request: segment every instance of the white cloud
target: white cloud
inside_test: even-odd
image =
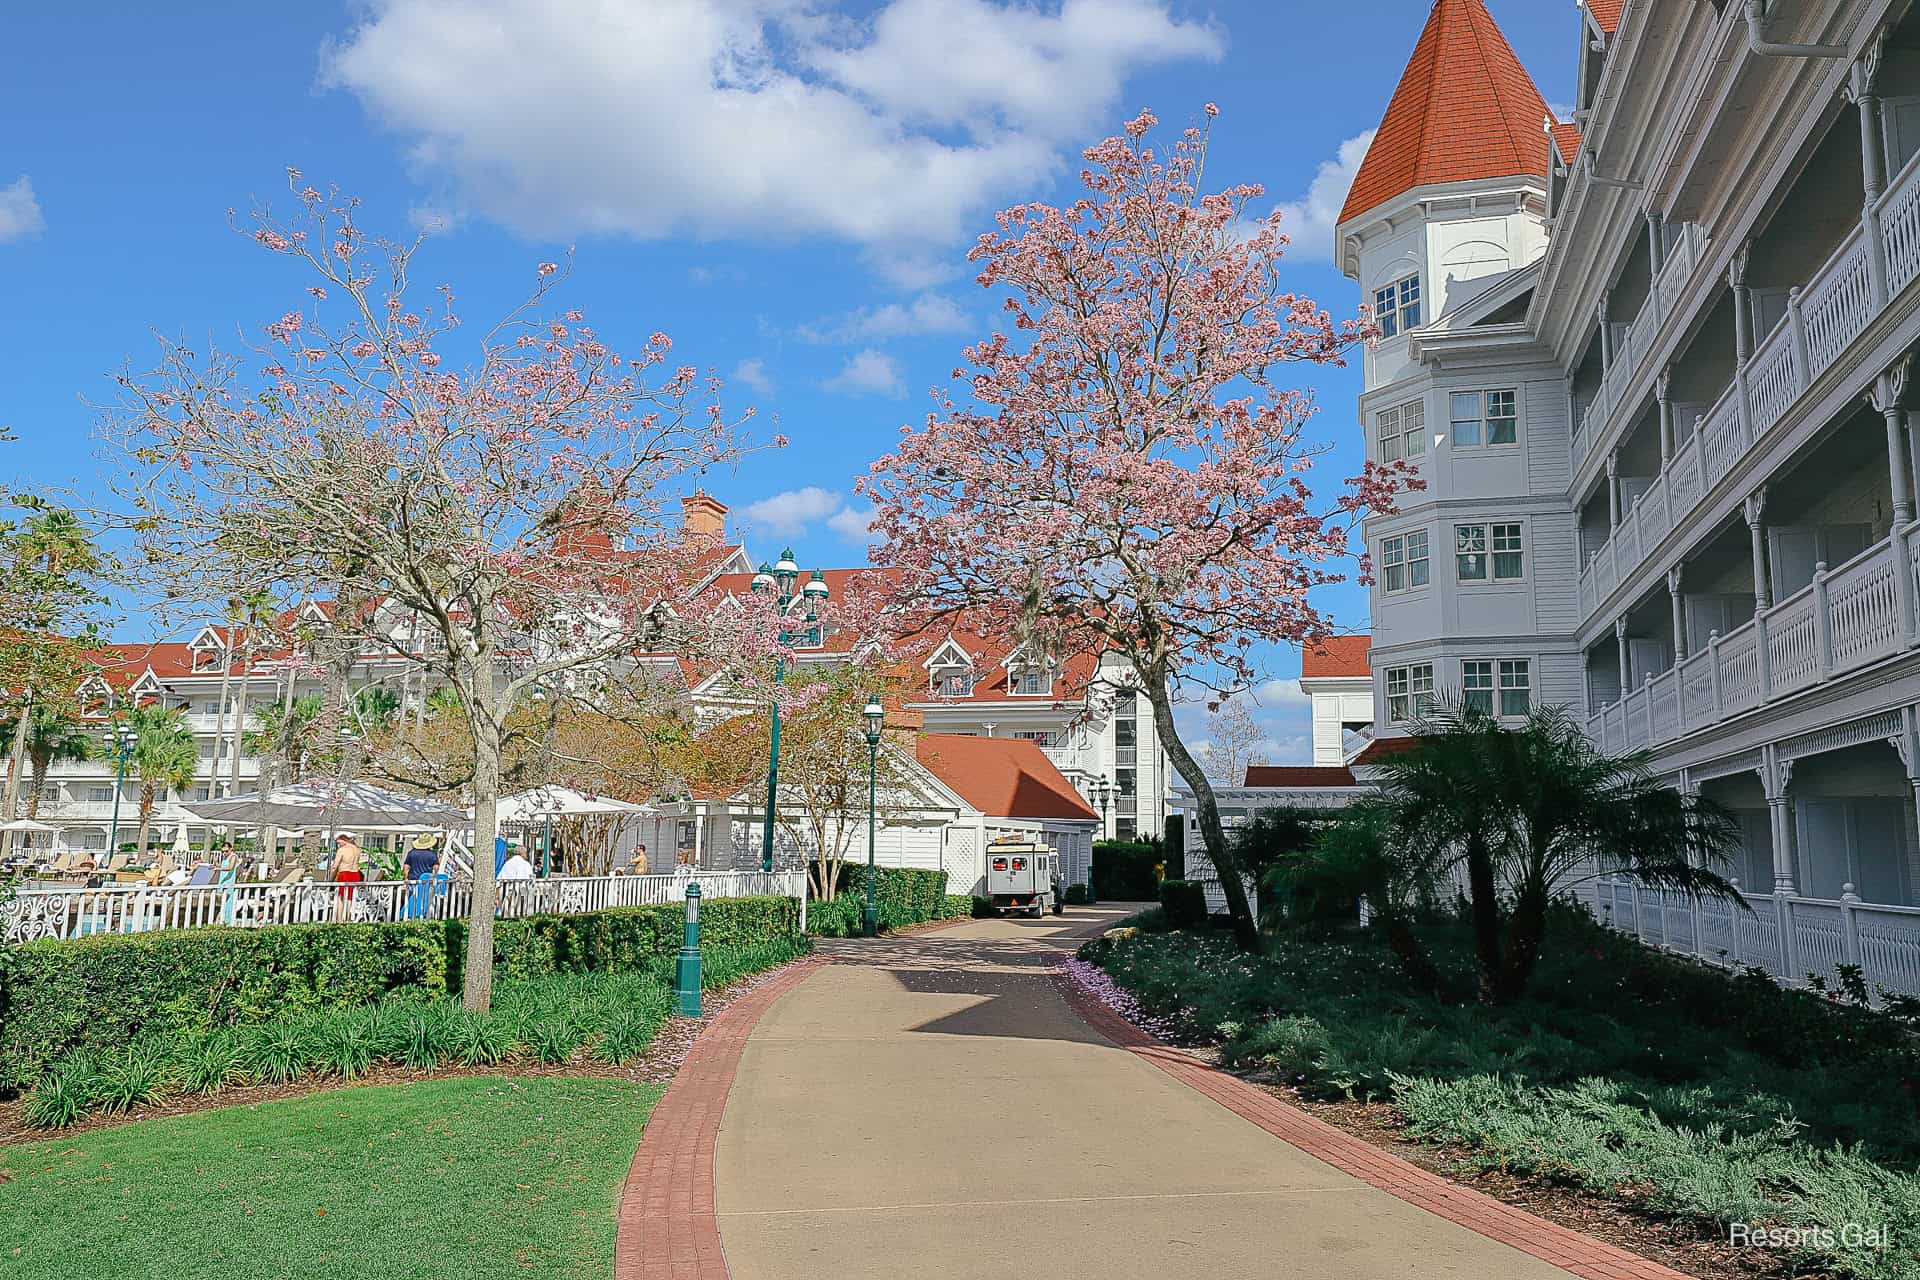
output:
[[[1277,206],[1282,215],[1281,232],[1290,238],[1289,257],[1308,261],[1329,262],[1334,256],[1334,234],[1340,212],[1375,132],[1371,129],[1342,142],[1334,159],[1322,162],[1302,199]]]
[[[810,486],[804,488],[782,492],[748,505],[739,513],[744,522],[750,526],[778,537],[800,537],[812,523],[841,509],[843,502],[840,496],[822,488]]]
[[[899,398],[907,393],[897,362],[891,357],[877,349],[866,348],[851,356],[840,373],[822,383],[824,389],[849,395],[861,396],[870,395]]]
[[[27,238],[37,234],[45,229],[45,219],[28,176],[23,174],[12,184],[0,188],[0,244]]]
[[[323,51],[322,80],[355,94],[371,114],[409,140],[411,165],[423,182],[452,187],[462,204],[528,234],[618,233],[653,239],[674,234],[784,238],[819,234],[860,245],[904,277],[928,279],[929,248],[956,240],[995,197],[1019,190],[1061,165],[1062,152],[1112,125],[1123,86],[1142,67],[1222,56],[1224,36],[1210,24],[1175,19],[1166,0],[1063,0],[1043,8],[1024,0],[889,0],[863,19],[840,13],[843,0],[655,0],[639,5],[570,0],[363,0],[363,17]]]
[[[846,343],[965,332],[973,326],[966,312],[950,298],[940,294],[924,293],[908,303],[890,303],[874,308],[861,308],[841,317],[800,326],[795,335],[802,340],[814,343]]]
[[[846,541],[865,545],[871,541],[874,512],[871,505],[861,510],[848,505],[832,515],[826,522],[830,528]]]
[[[418,204],[411,207],[408,212],[409,221],[420,231],[427,234],[443,234],[458,229],[465,221],[465,215],[459,211],[444,206],[427,204]]]
[[[775,391],[775,385],[762,360],[756,357],[741,361],[735,368],[732,375],[733,380],[742,384],[763,396],[770,395]]]

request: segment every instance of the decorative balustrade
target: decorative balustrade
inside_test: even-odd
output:
[[[419,882],[368,882],[351,885],[307,883],[186,886],[107,885],[96,888],[68,886],[23,889],[0,905],[0,940],[6,943],[193,927],[464,918],[471,908],[471,884],[460,880],[441,888]],[[698,882],[706,899],[763,896],[805,897],[805,872],[794,870],[772,872],[696,872],[684,874],[551,878],[500,882],[499,914],[507,918],[541,914],[580,914],[609,908],[680,903],[690,882]]]
[[[1704,256],[1707,241],[1698,225],[1683,225],[1638,315],[1623,327],[1595,399],[1582,415],[1572,435],[1576,463],[1594,448],[1614,410],[1624,403],[1627,390],[1643,370],[1662,324],[1684,295],[1694,269]]]
[[[1602,921],[1645,942],[1730,968],[1758,967],[1786,985],[1801,984],[1810,973],[1831,983],[1841,965],[1858,965],[1868,986],[1920,997],[1920,908],[1863,903],[1848,888],[1837,901],[1790,894],[1743,894],[1744,908],[1721,900],[1693,901],[1682,895],[1646,888],[1612,876],[1594,880],[1587,895]]]
[[[1581,602],[1590,617],[1622,582],[1632,579],[1665,537],[1705,502],[1717,485],[1790,411],[1794,404],[1867,328],[1894,295],[1920,277],[1920,154],[1903,168],[1887,192],[1805,285],[1791,295],[1785,317],[1763,339],[1737,377],[1676,452],[1634,510],[1653,504],[1645,517],[1623,512],[1622,523],[1581,570]],[[1575,457],[1582,458],[1603,438],[1611,406],[1604,393],[1611,379],[1603,380],[1602,397],[1589,408],[1576,435]],[[1667,280],[1687,277],[1705,242],[1689,240],[1691,257],[1673,254],[1653,298],[1665,297]],[[1875,254],[1884,253],[1885,298],[1877,296]],[[1616,367],[1629,355],[1641,320],[1634,321]]]
[[[1625,693],[1619,702],[1603,707],[1589,718],[1589,734],[1608,751],[1655,746],[1717,721],[1893,655],[1903,647],[1905,630],[1896,580],[1903,559],[1920,599],[1920,567],[1913,564],[1912,539],[1916,526],[1908,526],[1832,571],[1820,565],[1811,584],[1725,635],[1712,634],[1705,645],[1669,672]]]

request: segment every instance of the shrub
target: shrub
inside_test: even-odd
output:
[[[1086,905],[1088,901],[1087,885],[1079,883],[1067,885],[1064,894],[1064,901],[1066,905]]]
[[[214,927],[33,942],[0,950],[0,1096],[30,1084],[47,1065],[75,1048],[116,1049],[145,1034],[175,1035],[259,1023],[293,1011],[365,1006],[399,991],[439,998],[459,989],[465,932],[463,920],[275,926],[252,929]],[[564,916],[538,916],[497,922],[495,958],[502,982],[524,981],[550,974],[643,971],[681,946],[684,908],[669,904]],[[703,945],[718,948],[798,937],[798,903],[791,898],[718,899],[701,907]],[[286,1070],[283,1051],[268,1068]]]
[[[1101,841],[1093,844],[1091,870],[1092,887],[1097,897],[1125,901],[1153,901],[1157,897],[1160,878],[1157,868],[1164,858],[1158,845],[1145,842]]]
[[[117,1051],[103,1066],[98,1074],[95,1095],[95,1103],[108,1112],[125,1112],[136,1106],[152,1102],[164,1095],[174,1082],[174,1067],[167,1054],[156,1044],[131,1044]]]
[[[1159,887],[1159,901],[1169,927],[1175,929],[1204,927],[1209,919],[1204,889],[1200,883],[1191,881],[1164,881]]]
[[[216,1092],[235,1080],[243,1071],[239,1038],[230,1028],[194,1036],[184,1042],[179,1057],[180,1080],[182,1088],[187,1092],[204,1095]]]
[[[946,873],[941,870],[914,868],[878,868],[875,895],[879,927],[884,931],[935,920],[963,918],[973,913],[973,898],[945,893]],[[863,929],[867,868],[858,864],[844,864],[835,899],[829,902],[812,901],[808,909],[808,932],[819,936],[840,937],[859,935]]]

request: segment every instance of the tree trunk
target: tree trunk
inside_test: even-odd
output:
[[[51,756],[30,756],[31,769],[29,794],[27,798],[26,815],[27,819],[36,819],[45,787],[47,774],[51,763]]]
[[[1517,895],[1507,927],[1505,957],[1495,998],[1501,1003],[1509,1003],[1524,994],[1536,966],[1543,942],[1546,925],[1547,894],[1544,886],[1529,885]]]
[[[228,791],[229,796],[238,794],[241,770],[242,743],[246,729],[248,701],[250,693],[251,647],[242,661],[242,668],[235,707],[232,740],[233,753],[231,762]]]
[[[157,798],[155,786],[143,783],[140,794],[139,821],[133,862],[143,862],[150,834],[152,813]],[[109,850],[109,860],[116,854],[117,850]]]
[[[1466,858],[1471,899],[1470,905],[1476,962],[1479,998],[1484,1003],[1498,1003],[1502,969],[1501,925],[1494,868],[1491,853],[1483,839],[1476,835],[1467,842]]]
[[[473,786],[474,800],[473,886],[463,987],[464,1006],[470,1011],[484,1012],[490,1007],[497,894],[494,859],[500,767],[501,732],[496,710],[497,697],[491,640],[480,639],[466,704],[475,753]]]
[[[1157,670],[1146,678],[1146,691],[1153,709],[1157,734],[1176,770],[1192,789],[1199,814],[1201,831],[1206,850],[1220,880],[1237,941],[1243,950],[1256,953],[1261,949],[1260,936],[1247,895],[1242,872],[1221,824],[1215,793],[1207,777],[1179,737],[1172,710],[1166,672]]]
[[[219,688],[214,750],[209,775],[209,798],[218,798],[220,794],[220,773],[221,751],[226,742],[228,733],[232,659],[235,637],[235,628],[230,624],[227,630],[227,641],[222,653],[222,670]]]
[[[18,719],[9,760],[3,803],[5,821],[10,821],[15,817],[20,769],[25,757],[32,707],[32,694],[29,688],[18,711]],[[0,858],[11,853],[14,832],[0,832]]]
[[[266,821],[267,796],[279,783],[291,752],[290,727],[297,669],[290,652],[285,672],[285,688],[282,695],[280,727],[280,741],[262,753],[262,773],[256,780],[256,793],[260,796],[259,809],[260,817],[256,824],[256,838],[264,849],[268,860],[277,864],[277,848],[279,833],[277,825]]]

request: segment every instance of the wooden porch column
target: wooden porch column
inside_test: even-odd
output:
[[[1902,731],[1890,741],[1902,760],[1908,780],[1917,817],[1920,817],[1920,708],[1910,705],[1901,708]]]
[[[1763,485],[1744,499],[1744,515],[1749,528],[1754,579],[1755,609],[1759,612],[1770,608],[1772,604],[1767,566],[1764,512],[1767,490]]]
[[[1905,436],[1906,412],[1902,406],[1908,387],[1913,358],[1909,354],[1878,376],[1867,394],[1868,402],[1884,417],[1893,515],[1890,540],[1894,566],[1894,582],[1903,646],[1912,647],[1920,633],[1907,531],[1914,518],[1915,511],[1909,449]]]
[[[1676,667],[1688,657],[1688,646],[1682,588],[1683,567],[1677,566],[1667,572],[1667,584],[1670,596]]]
[[[1603,291],[1597,304],[1596,311],[1601,342],[1601,350],[1603,362],[1603,375],[1611,368],[1613,361],[1613,344],[1609,320],[1610,306],[1610,291]]]
[[[1627,622],[1624,616],[1616,619],[1614,624],[1620,680],[1621,696],[1623,700],[1632,689],[1630,680],[1629,649],[1627,641]]]
[[[1842,96],[1856,105],[1859,115],[1863,168],[1863,197],[1862,230],[1867,244],[1870,292],[1876,311],[1888,303],[1886,254],[1884,240],[1877,217],[1878,205],[1885,188],[1883,129],[1880,100],[1875,90],[1888,32],[1883,28],[1874,41],[1852,65]]]
[[[1796,871],[1796,835],[1790,792],[1792,761],[1779,759],[1774,746],[1763,746],[1760,773],[1769,809],[1774,877],[1773,891],[1777,894],[1797,894]]]
[[[1671,366],[1661,370],[1656,380],[1655,387],[1658,406],[1661,462],[1663,472],[1671,460],[1675,449],[1674,411],[1671,396]]]
[[[1751,241],[1742,244],[1729,265],[1729,283],[1733,294],[1735,313],[1735,337],[1737,362],[1743,369],[1753,352],[1751,325],[1750,292],[1747,286],[1747,275],[1751,246]]]
[[[1664,218],[1656,208],[1649,207],[1645,214],[1648,230],[1651,273],[1651,281],[1657,292],[1657,282],[1665,264],[1665,250],[1663,234]]]
[[[1606,468],[1608,480],[1610,535],[1618,530],[1622,517],[1622,506],[1618,470],[1618,448],[1609,451],[1606,462]]]

